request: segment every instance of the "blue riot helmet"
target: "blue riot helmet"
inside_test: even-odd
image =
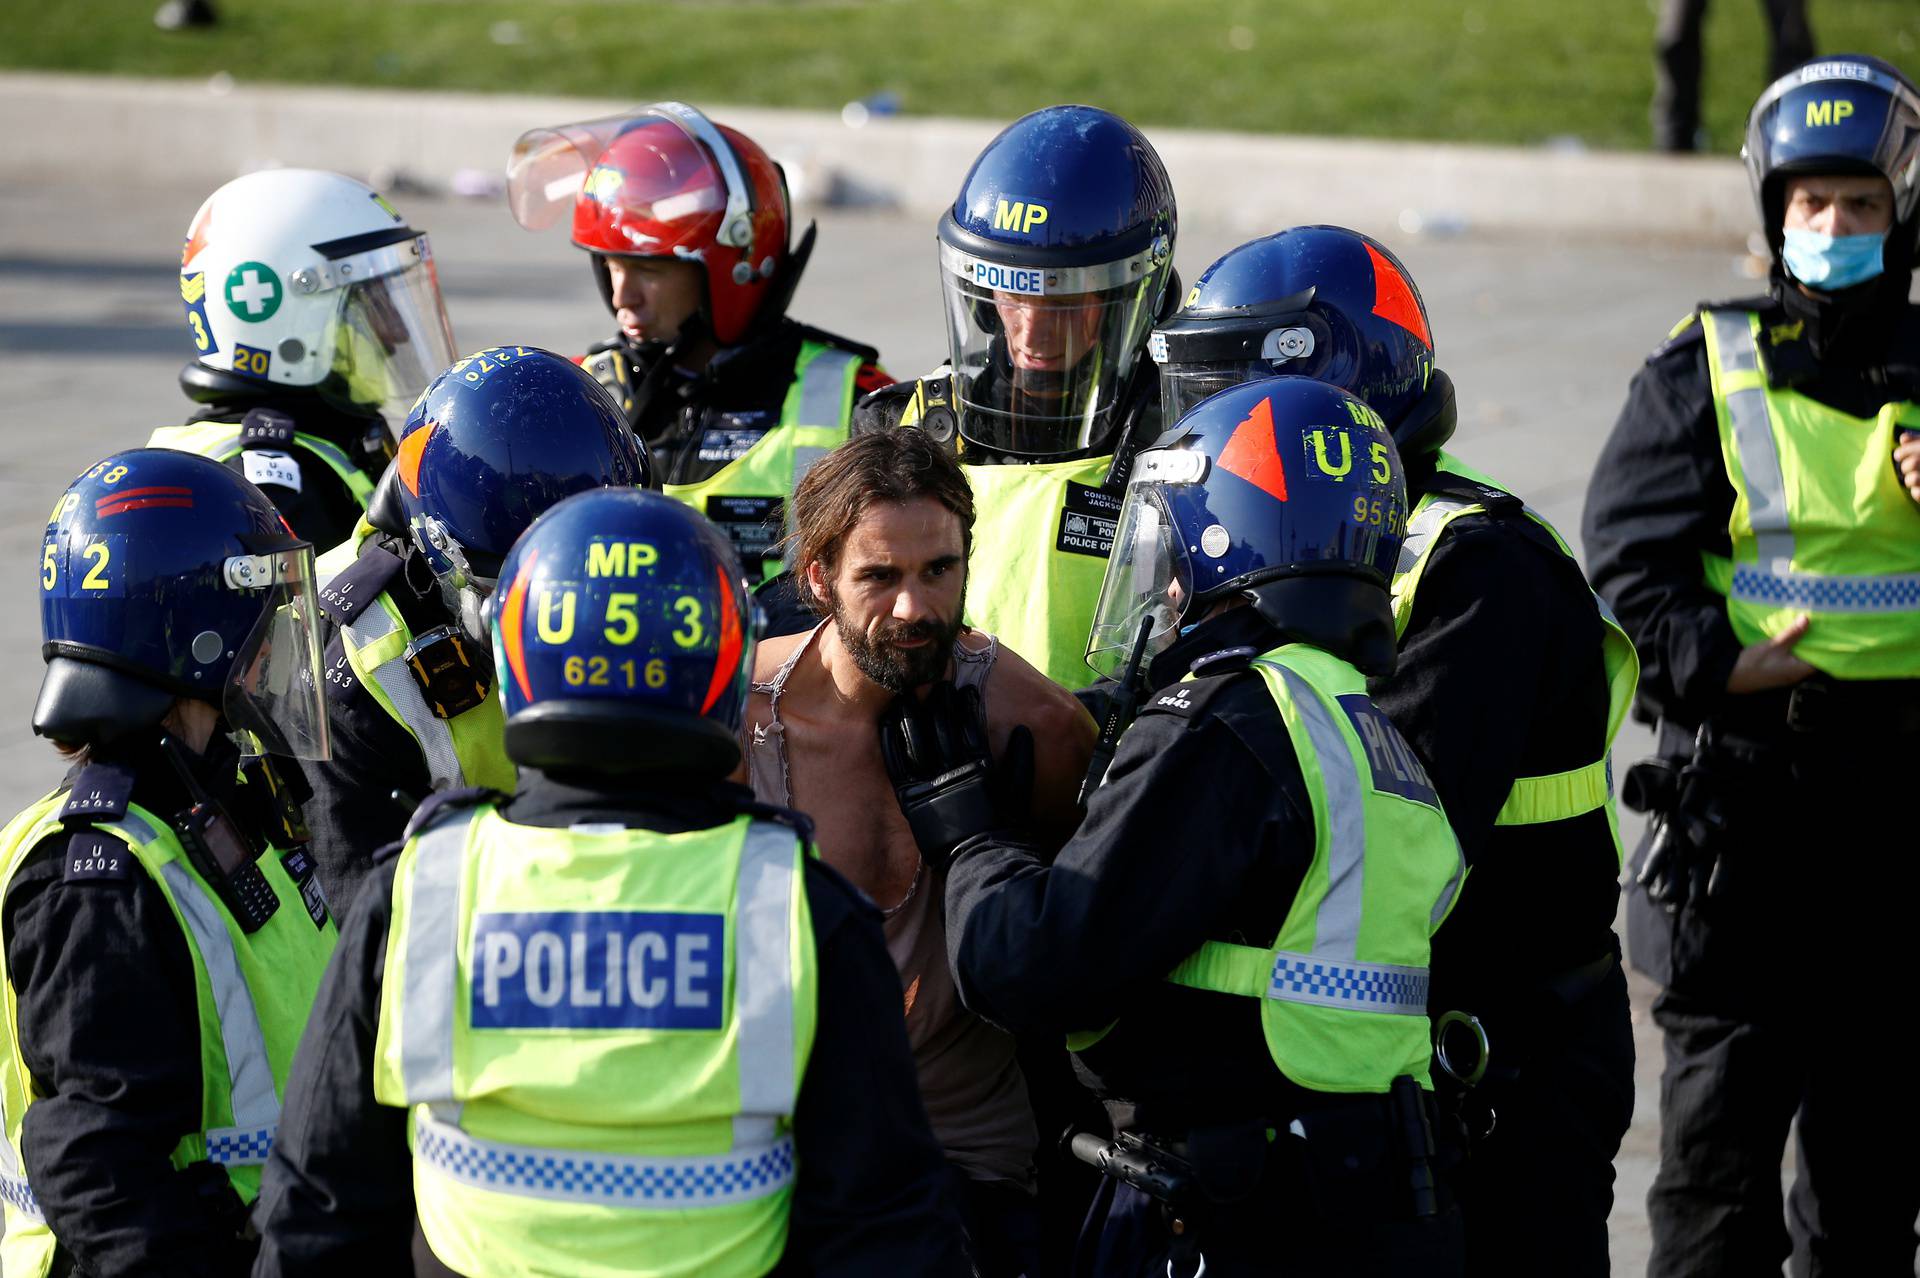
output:
[[[329,740],[322,694],[312,544],[296,539],[264,494],[235,472],[208,458],[173,450],[139,449],[108,456],[74,481],[48,516],[39,571],[45,677],[32,721],[35,733],[66,744],[101,746],[160,721],[177,698],[196,698],[219,708],[246,751],[325,759]]]
[[[1326,649],[1372,675],[1391,672],[1396,654],[1389,585],[1409,513],[1400,458],[1379,416],[1360,399],[1325,382],[1294,375],[1240,384],[1200,402],[1135,458],[1090,635],[1086,660],[1098,674],[1113,675],[1125,665],[1144,627],[1149,655],[1166,650],[1184,629],[1201,622],[1214,604],[1242,594],[1284,636]]]
[[[484,349],[453,364],[432,381],[407,415],[396,458],[368,516],[378,527],[410,538],[426,561],[470,637],[485,637],[479,610],[516,538],[543,512],[569,495],[591,488],[645,486],[651,479],[646,450],[628,427],[621,412],[593,378],[569,359],[535,347],[507,346]]]
[[[738,765],[738,735],[749,687],[755,632],[746,577],[728,538],[698,512],[662,494],[628,488],[576,493],[541,516],[511,550],[502,571],[501,589],[490,607],[495,662],[506,716],[506,751],[517,763],[551,772],[673,772],[723,776]]]
[[[1037,461],[1087,453],[1105,446],[1120,415],[1113,410],[1129,385],[1146,338],[1168,292],[1177,219],[1173,190],[1159,157],[1142,133],[1116,116],[1091,106],[1054,106],[1026,115],[999,134],[977,158],[939,226],[941,271],[960,431],[967,443]]]
[[[1249,380],[1278,375],[1309,375],[1357,395],[1382,416],[1407,459],[1436,453],[1458,424],[1451,383],[1433,368],[1434,347],[1426,309],[1410,273],[1384,245],[1357,232],[1334,226],[1303,226],[1256,239],[1227,252],[1201,275],[1177,314],[1154,330],[1148,347],[1160,370],[1162,408],[1169,422],[1217,391]]]
[[[1785,179],[1795,174],[1818,175],[1862,174],[1882,177],[1892,185],[1895,222],[1885,246],[1886,272],[1902,276],[1912,268],[1920,235],[1920,94],[1911,80],[1886,61],[1866,55],[1838,55],[1809,62],[1779,78],[1762,93],[1749,118],[1743,152],[1752,188],[1776,262],[1781,256]],[[1904,300],[1906,285],[1897,286]]]

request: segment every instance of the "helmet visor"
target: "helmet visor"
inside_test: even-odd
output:
[[[669,122],[710,155],[724,185],[720,191],[697,190],[679,195],[679,205],[654,209],[654,215],[665,221],[712,209],[724,210],[720,241],[740,248],[752,242],[746,218],[751,209],[751,185],[737,155],[716,126],[699,111],[681,102],[663,101],[622,114],[529,131],[517,139],[508,163],[507,192],[510,211],[524,229],[540,231],[572,215],[577,197],[585,190],[598,161],[613,143],[627,133],[651,122]],[[684,178],[674,188],[685,192]],[[636,244],[633,251],[644,252],[644,245]]]
[[[1301,375],[1339,383],[1334,339],[1322,317],[1301,309],[1283,309],[1274,312],[1222,317],[1179,316],[1171,326],[1151,333],[1147,349],[1159,367],[1163,421],[1175,422],[1203,400],[1220,391],[1247,382],[1278,375]]]
[[[312,546],[306,543],[265,554],[234,556],[224,563],[227,586],[262,598],[261,618],[235,655],[223,697],[224,713],[246,754],[273,754],[306,759],[327,759],[331,751],[320,671],[321,649]]]
[[[1086,662],[1098,675],[1117,677],[1127,662],[1144,626],[1148,633],[1147,655],[1157,654],[1171,645],[1192,592],[1190,560],[1178,541],[1170,511],[1158,483],[1137,483],[1129,485],[1093,618],[1086,654]]]
[[[339,282],[339,301],[333,324],[331,374],[320,384],[323,394],[354,411],[378,410],[393,420],[402,420],[410,404],[456,356],[430,248],[424,236],[329,264],[331,276]]]
[[[1133,367],[1164,286],[1168,264],[1142,269],[1143,257],[1094,267],[1054,268],[1005,266],[941,245],[950,357],[959,401],[961,433],[972,443],[1000,452],[1037,457],[1071,454],[1103,443],[1114,404]]]

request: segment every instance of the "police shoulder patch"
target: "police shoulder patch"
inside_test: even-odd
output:
[[[135,857],[128,843],[112,836],[87,830],[76,832],[69,838],[63,870],[63,882],[128,881]]]
[[[353,624],[388,586],[404,566],[404,561],[376,540],[369,540],[354,563],[320,586],[318,592],[318,605],[320,612],[337,625],[346,626]]]
[[[126,815],[134,780],[133,770],[123,765],[96,761],[90,763],[75,776],[58,815],[63,822],[79,821],[88,823],[118,820]]]

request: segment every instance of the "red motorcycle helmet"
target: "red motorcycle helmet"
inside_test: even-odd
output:
[[[592,253],[604,296],[612,297],[603,256],[667,257],[700,262],[706,275],[706,319],[720,345],[736,345],[754,325],[763,302],[788,259],[790,212],[785,180],[778,166],[757,143],[731,128],[714,124],[697,110],[679,103],[660,103],[638,115],[602,150],[583,180],[573,207],[572,243]]]

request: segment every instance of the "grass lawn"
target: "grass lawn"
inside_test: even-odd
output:
[[[1006,119],[1053,101],[1092,101],[1148,125],[1512,143],[1572,137],[1599,148],[1646,147],[1654,0],[1111,0],[1047,4],[997,0],[259,0],[215,0],[221,24],[211,30],[162,34],[149,21],[157,0],[13,0],[0,11],[0,66],[195,78],[225,71],[240,80],[491,90],[836,109],[850,100],[890,91],[905,112]],[[1715,0],[1709,19],[1705,121],[1714,150],[1737,151],[1744,113],[1764,81],[1766,56],[1759,0]],[[1912,0],[1810,0],[1811,18],[1821,49],[1873,52],[1920,73],[1920,4]]]

